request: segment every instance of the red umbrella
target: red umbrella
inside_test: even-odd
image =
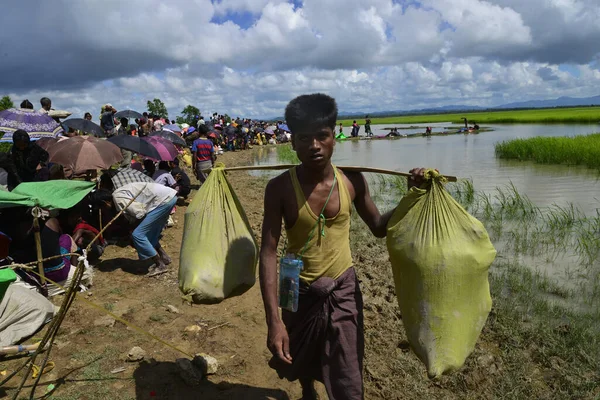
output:
[[[142,138],[148,142],[158,151],[160,158],[157,160],[162,161],[171,161],[175,159],[179,153],[175,145],[166,139],[156,136],[148,136]]]
[[[60,164],[75,171],[80,171],[102,169],[107,169],[114,164],[123,160],[120,148],[105,140],[98,139],[90,136],[76,136],[68,139],[61,140],[48,148],[49,157],[49,161],[55,163]]]

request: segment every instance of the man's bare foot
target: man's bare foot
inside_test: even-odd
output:
[[[164,250],[162,247],[157,248],[157,252],[160,257],[165,265],[170,265],[172,262],[171,258],[169,256]]]
[[[300,381],[302,388],[302,399],[300,400],[319,400],[319,397],[315,389],[313,380],[307,379],[301,379]]]
[[[152,277],[168,272],[168,267],[163,263],[161,263],[157,265],[150,268],[148,274],[145,276]]]
[[[150,268],[149,266],[148,274],[147,272],[146,276],[151,277],[159,275],[164,273],[167,272],[168,268],[164,262],[163,261],[159,254],[158,254],[154,256],[153,255],[152,259],[154,263]]]

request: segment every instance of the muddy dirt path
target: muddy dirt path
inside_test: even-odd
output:
[[[155,278],[144,277],[149,263],[139,262],[133,248],[109,247],[97,269],[92,290],[80,296],[97,304],[190,354],[203,352],[214,356],[220,363],[220,370],[197,387],[186,386],[179,376],[174,360],[186,356],[128,327],[124,323],[100,320],[104,315],[80,299],[75,302],[60,331],[51,358],[57,367],[43,377],[38,394],[43,395],[48,385],[53,382],[56,388],[51,398],[56,400],[101,399],[300,399],[299,385],[282,380],[266,365],[271,355],[266,347],[266,328],[260,291],[258,283],[245,294],[214,305],[188,305],[182,302],[177,283],[177,269],[186,206],[179,206],[175,215],[175,226],[166,230],[162,245],[174,260],[171,269],[166,275]],[[510,370],[493,330],[497,317],[493,312],[474,353],[460,372],[434,381],[427,379],[425,368],[408,347],[395,297],[392,275],[384,240],[374,239],[361,221],[353,221],[351,236],[353,255],[365,299],[365,333],[366,339],[365,378],[365,395],[367,399],[437,399],[494,398],[505,381],[504,372]],[[245,172],[230,173],[229,178],[244,207],[257,239],[260,232],[265,178],[252,177]],[[521,367],[532,371],[527,384],[529,398],[549,398],[542,368],[534,364],[527,352],[516,354]],[[219,158],[229,166],[247,165],[252,162],[253,152],[247,151],[226,154]],[[128,351],[135,346],[143,348],[147,354],[144,361],[131,363],[125,361]],[[0,370],[13,371],[18,361],[0,362]],[[0,393],[0,398],[10,394],[17,382],[14,378]],[[202,329],[196,333],[184,331],[189,325],[198,325]],[[167,305],[175,306],[180,313],[168,312]],[[121,372],[112,372],[121,367],[126,368]],[[521,398],[511,395],[507,391],[507,398]]]

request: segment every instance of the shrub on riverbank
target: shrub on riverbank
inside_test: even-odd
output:
[[[502,142],[495,145],[495,152],[498,157],[505,159],[514,159],[524,161],[534,161],[538,163],[551,164],[584,165],[591,168],[596,168],[600,169],[600,134],[594,134],[571,137],[537,137],[526,139],[516,139]]]

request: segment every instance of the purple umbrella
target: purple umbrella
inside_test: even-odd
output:
[[[5,132],[4,136],[0,139],[0,142],[12,142],[12,133],[17,130],[21,129],[27,132],[32,140],[35,140],[44,137],[58,137],[63,131],[62,126],[47,114],[28,109],[12,108],[0,112],[0,132]]]
[[[141,138],[147,141],[158,151],[160,158],[157,160],[162,161],[171,161],[175,159],[178,155],[178,151],[174,144],[167,140],[163,138],[155,136],[149,136]]]
[[[278,125],[278,127],[279,129],[284,131],[291,132],[287,124],[282,124]]]

